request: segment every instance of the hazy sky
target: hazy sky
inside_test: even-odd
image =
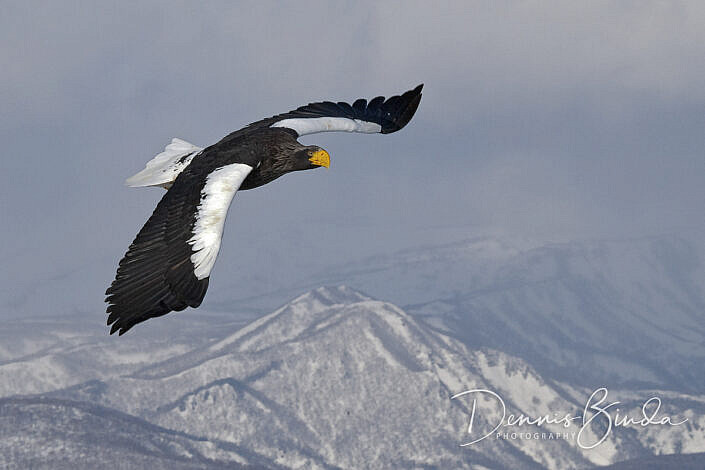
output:
[[[319,144],[331,152],[332,168],[289,175],[268,186],[238,195],[231,209],[210,289],[230,273],[246,271],[274,285],[281,279],[360,255],[488,233],[550,241],[652,234],[702,226],[705,203],[705,5],[701,2],[287,2],[17,2],[3,2],[0,22],[0,132],[3,165],[0,184],[3,233],[0,245],[3,304],[17,309],[40,296],[32,286],[56,283],[76,309],[98,309],[118,261],[160,197],[161,189],[128,189],[122,184],[176,136],[203,146],[252,121],[322,99],[343,100],[396,94],[424,82],[424,96],[416,116],[404,130],[389,136],[336,134],[307,136],[302,142]],[[48,309],[54,306],[49,296],[31,308]],[[82,283],[56,281],[68,276]]]

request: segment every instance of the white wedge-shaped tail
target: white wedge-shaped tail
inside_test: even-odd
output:
[[[164,188],[169,189],[176,178],[190,163],[194,156],[203,149],[188,142],[177,138],[173,138],[170,144],[165,147],[164,151],[159,154],[147,163],[143,170],[126,180],[126,184],[131,187],[159,186]]]

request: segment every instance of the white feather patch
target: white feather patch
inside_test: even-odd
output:
[[[131,187],[160,186],[164,187],[168,189],[181,171],[189,165],[194,156],[203,149],[185,141],[177,138],[173,138],[170,144],[159,154],[147,163],[143,170],[126,180],[126,184]]]
[[[253,168],[245,164],[237,163],[222,167],[210,173],[201,192],[201,200],[196,213],[196,219],[193,229],[193,236],[187,241],[192,247],[193,253],[190,258],[194,266],[194,274],[200,280],[208,277],[214,265],[219,250],[224,224],[228,209],[233,198],[242,183]]]
[[[367,133],[377,133],[381,132],[381,126],[377,123],[353,119],[338,117],[321,117],[317,118],[292,118],[279,121],[269,127],[285,127],[295,130],[299,136],[322,132],[332,132],[337,131]]]

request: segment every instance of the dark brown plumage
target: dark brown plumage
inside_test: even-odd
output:
[[[404,127],[415,113],[421,98],[421,86],[390,99],[357,100],[353,104],[328,102],[314,103],[283,114],[256,122],[230,134],[215,144],[203,149],[175,140],[172,145],[187,148],[180,153],[169,147],[152,161],[139,175],[139,186],[161,186],[169,189],[120,261],[115,279],[106,292],[107,311],[111,334],[117,331],[121,335],[138,323],[170,312],[200,306],[208,287],[209,275],[219,248],[224,220],[231,200],[236,191],[256,188],[290,172],[328,166],[328,152],[316,146],[304,146],[296,140],[299,136],[316,132],[337,131],[372,133],[392,133]]]

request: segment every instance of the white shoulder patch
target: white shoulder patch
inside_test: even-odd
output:
[[[209,174],[201,193],[201,200],[196,212],[196,220],[193,227],[193,236],[187,241],[192,247],[193,253],[190,258],[194,266],[194,274],[200,280],[208,277],[214,265],[219,249],[225,220],[229,206],[237,190],[253,168],[247,164],[236,163],[219,168]]]
[[[126,180],[126,184],[131,187],[160,186],[168,189],[181,171],[189,165],[194,156],[203,149],[185,141],[177,138],[173,138],[170,144],[159,154],[147,163],[144,169]]]
[[[340,117],[320,117],[316,118],[294,118],[284,119],[273,124],[269,127],[284,127],[292,129],[297,132],[299,136],[322,132],[333,132],[337,131],[367,133],[377,133],[381,132],[381,127],[378,123]]]

